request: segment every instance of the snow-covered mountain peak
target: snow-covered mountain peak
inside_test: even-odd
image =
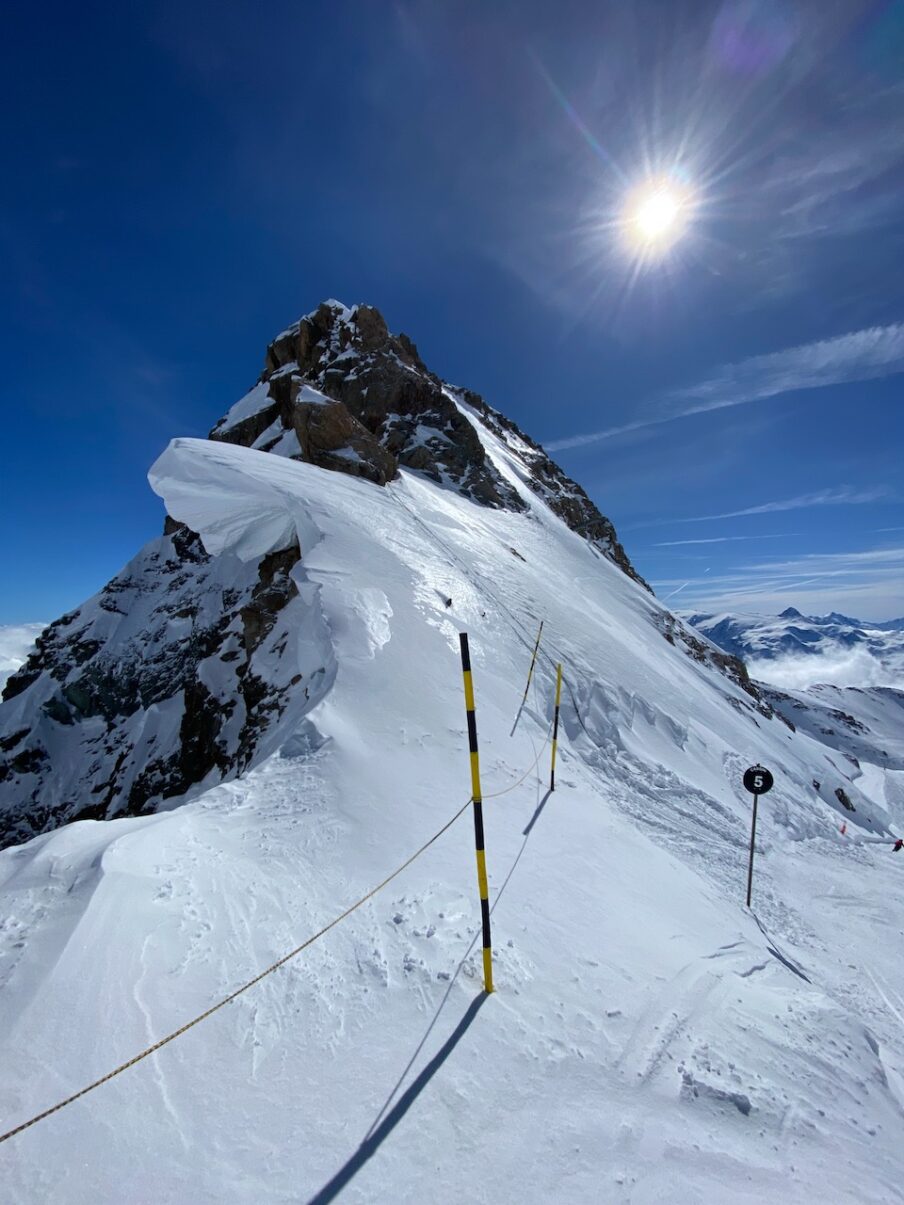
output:
[[[537,444],[475,393],[444,382],[423,363],[414,342],[404,333],[392,334],[379,310],[361,303],[351,307],[330,299],[286,329],[267,348],[263,373],[254,388],[234,405],[209,433],[212,439],[235,443],[354,475],[384,486],[403,469],[418,472],[482,505],[519,512],[527,509],[524,486],[543,500],[564,522],[636,580],[641,581],[619,542],[612,525],[577,484],[565,475]],[[504,444],[517,481],[488,455],[481,433],[487,426]]]
[[[244,772],[330,685],[334,656],[302,564],[313,535],[298,506],[286,506],[281,470],[290,460],[360,480],[359,512],[375,508],[375,492],[409,473],[464,499],[470,506],[537,520],[539,512],[562,520],[595,557],[602,557],[641,585],[607,518],[531,439],[476,394],[444,383],[424,365],[411,339],[391,333],[377,309],[329,300],[284,331],[268,346],[262,378],[211,430],[209,456],[202,441],[175,441],[173,454],[190,489],[180,491],[182,511],[93,599],[44,629],[27,659],[6,682],[0,719],[0,846],[77,818],[103,818],[155,809],[161,802]],[[237,478],[213,453],[219,443],[261,452],[262,472]],[[200,540],[185,499],[193,489],[206,508],[215,498],[222,514]],[[253,508],[254,526],[231,505],[237,495]],[[305,631],[310,643],[295,653],[294,632]]]
[[[664,686],[651,685],[659,676],[684,681],[682,701],[701,688],[720,713],[728,706],[748,724],[784,727],[739,660],[695,633],[654,600],[628,560],[610,523],[530,438],[473,392],[443,382],[426,368],[409,338],[392,334],[373,308],[326,302],[273,340],[260,381],[214,427],[209,441],[176,439],[149,475],[170,510],[164,534],[144,548],[99,594],[40,633],[35,649],[6,685],[0,719],[0,843],[15,842],[73,819],[141,814],[242,774],[291,736],[307,713],[329,694],[342,657],[336,649],[350,621],[342,606],[322,607],[322,583],[310,571],[335,520],[313,517],[320,507],[344,513],[358,528],[339,573],[357,578],[376,534],[360,526],[363,515],[396,533],[393,555],[417,578],[431,557],[441,558],[425,596],[431,604],[474,595],[475,564],[483,582],[496,575],[533,616],[547,612],[548,575],[584,608],[601,588],[598,620],[603,624],[587,665],[614,639],[613,604],[626,591],[622,639],[632,646],[641,626],[640,661],[618,657],[624,671],[605,705],[605,746],[621,747],[620,713],[633,726],[639,707],[655,726]],[[366,613],[363,647],[370,648],[385,628],[381,580],[367,574],[343,600]],[[595,672],[574,671],[573,696],[602,706]],[[684,727],[683,703],[662,722],[677,733]],[[871,827],[887,823],[879,807],[865,813]],[[471,607],[481,624],[499,603]],[[835,785],[832,769],[818,777]]]
[[[746,661],[753,677],[782,686],[808,685],[819,681],[839,686],[904,685],[904,621],[869,622],[835,612],[822,616],[804,616],[797,608],[789,607],[777,616],[741,612],[697,613],[685,615],[687,622],[724,650]]]

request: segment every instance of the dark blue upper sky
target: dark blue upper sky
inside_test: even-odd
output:
[[[904,3],[857,0],[569,0],[211,3],[14,5],[0,45],[4,187],[0,196],[4,576],[0,623],[52,618],[96,590],[162,525],[161,505],[144,480],[148,466],[173,435],[203,434],[257,377],[268,340],[327,296],[377,305],[393,329],[409,333],[434,372],[477,390],[547,446],[613,519],[636,565],[674,605],[845,611],[879,619],[904,612],[903,383],[904,359]],[[639,264],[613,225],[637,184],[664,171],[682,180],[695,200],[688,231],[665,258]]]

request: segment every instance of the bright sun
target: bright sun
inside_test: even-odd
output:
[[[626,233],[635,249],[648,256],[663,252],[676,242],[686,227],[689,215],[689,198],[686,191],[668,181],[651,181],[638,189],[629,197],[626,205],[624,221]]]
[[[642,200],[635,214],[635,224],[640,234],[651,241],[666,236],[674,226],[679,215],[680,205],[676,197],[667,191],[657,191]]]

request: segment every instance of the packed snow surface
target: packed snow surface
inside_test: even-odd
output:
[[[320,607],[336,660],[332,689],[282,735],[280,749],[242,779],[212,788],[190,803],[146,818],[75,823],[0,854],[0,1131],[20,1122],[116,1066],[239,986],[360,898],[446,823],[471,793],[458,632],[470,633],[482,767],[497,992],[482,997],[474,838],[467,812],[397,879],[291,962],[157,1054],[0,1147],[4,1199],[17,1202],[421,1202],[887,1202],[904,1200],[904,856],[875,841],[902,826],[904,799],[879,794],[879,776],[753,709],[745,692],[662,636],[660,605],[526,492],[500,443],[484,433],[487,449],[530,504],[525,514],[482,508],[409,472],[386,488],[228,444],[175,440],[150,474],[171,515],[199,531],[209,552],[249,559],[299,538],[309,606]],[[750,813],[740,774],[756,760],[772,769],[777,785],[760,803],[753,913],[744,909]],[[555,793],[546,795],[554,662],[563,661],[566,679]],[[844,811],[811,784],[842,782],[859,805],[842,837]],[[516,725],[534,635],[544,619],[543,657]]]

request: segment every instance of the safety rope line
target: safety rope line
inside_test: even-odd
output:
[[[158,1051],[220,1010],[311,946],[353,912],[371,899],[406,869],[450,828],[474,801],[470,796],[464,805],[427,841],[404,862],[383,880],[317,932],[228,995],[172,1032],[80,1090],[17,1126],[0,1135],[0,1143],[9,1140],[90,1093]],[[524,699],[530,687],[534,662],[538,654],[543,623],[533,646],[510,610],[484,582],[482,587],[507,617],[512,628],[519,640],[532,650],[532,662]],[[395,502],[461,565],[459,555],[399,498],[391,494]],[[519,787],[535,769],[549,744],[549,731],[532,765],[516,781],[500,791],[483,795],[485,799],[498,798]],[[568,686],[577,718],[586,732],[573,692]],[[539,654],[552,664],[552,658],[544,651]],[[470,569],[464,568],[466,576],[471,577]]]
[[[536,756],[531,766],[512,784],[500,791],[482,794],[484,799],[498,798],[508,793],[521,785],[536,768],[543,754],[549,746],[551,726],[549,727],[545,741]]]
[[[388,496],[412,519],[426,532],[430,540],[442,547],[457,564],[468,580],[487,595],[507,618],[516,638],[528,649],[533,649],[533,639],[527,631],[519,622],[508,607],[498,596],[482,577],[480,582],[474,581],[477,576],[472,569],[466,565],[458,553],[394,492],[390,492]],[[566,676],[563,681],[570,698],[578,722],[585,735],[590,736],[569,680]],[[538,651],[538,655],[555,673],[557,662],[551,654],[541,647]],[[569,664],[565,658],[561,658],[564,664]]]
[[[312,936],[234,991],[191,1020],[84,1088],[21,1124],[0,1135],[0,1143],[12,1138],[106,1083],[176,1039],[221,1009],[306,949],[373,897],[408,867],[452,826],[473,802],[470,797],[447,823],[392,873]]]
[[[0,1135],[0,1143],[14,1137],[101,1086],[156,1052],[221,1009],[301,953],[383,889],[406,869],[456,822],[471,804],[473,796],[469,798],[450,820],[404,862],[382,881],[317,932],[231,993],[188,1022],[82,1089],[19,1125]],[[549,743],[549,730],[546,740],[529,768],[517,781],[500,791],[485,795],[485,799],[500,797],[519,787],[537,766]]]
[[[544,625],[544,621],[541,620],[532,655],[526,684],[521,704],[522,709],[527,701],[542,635]]]

